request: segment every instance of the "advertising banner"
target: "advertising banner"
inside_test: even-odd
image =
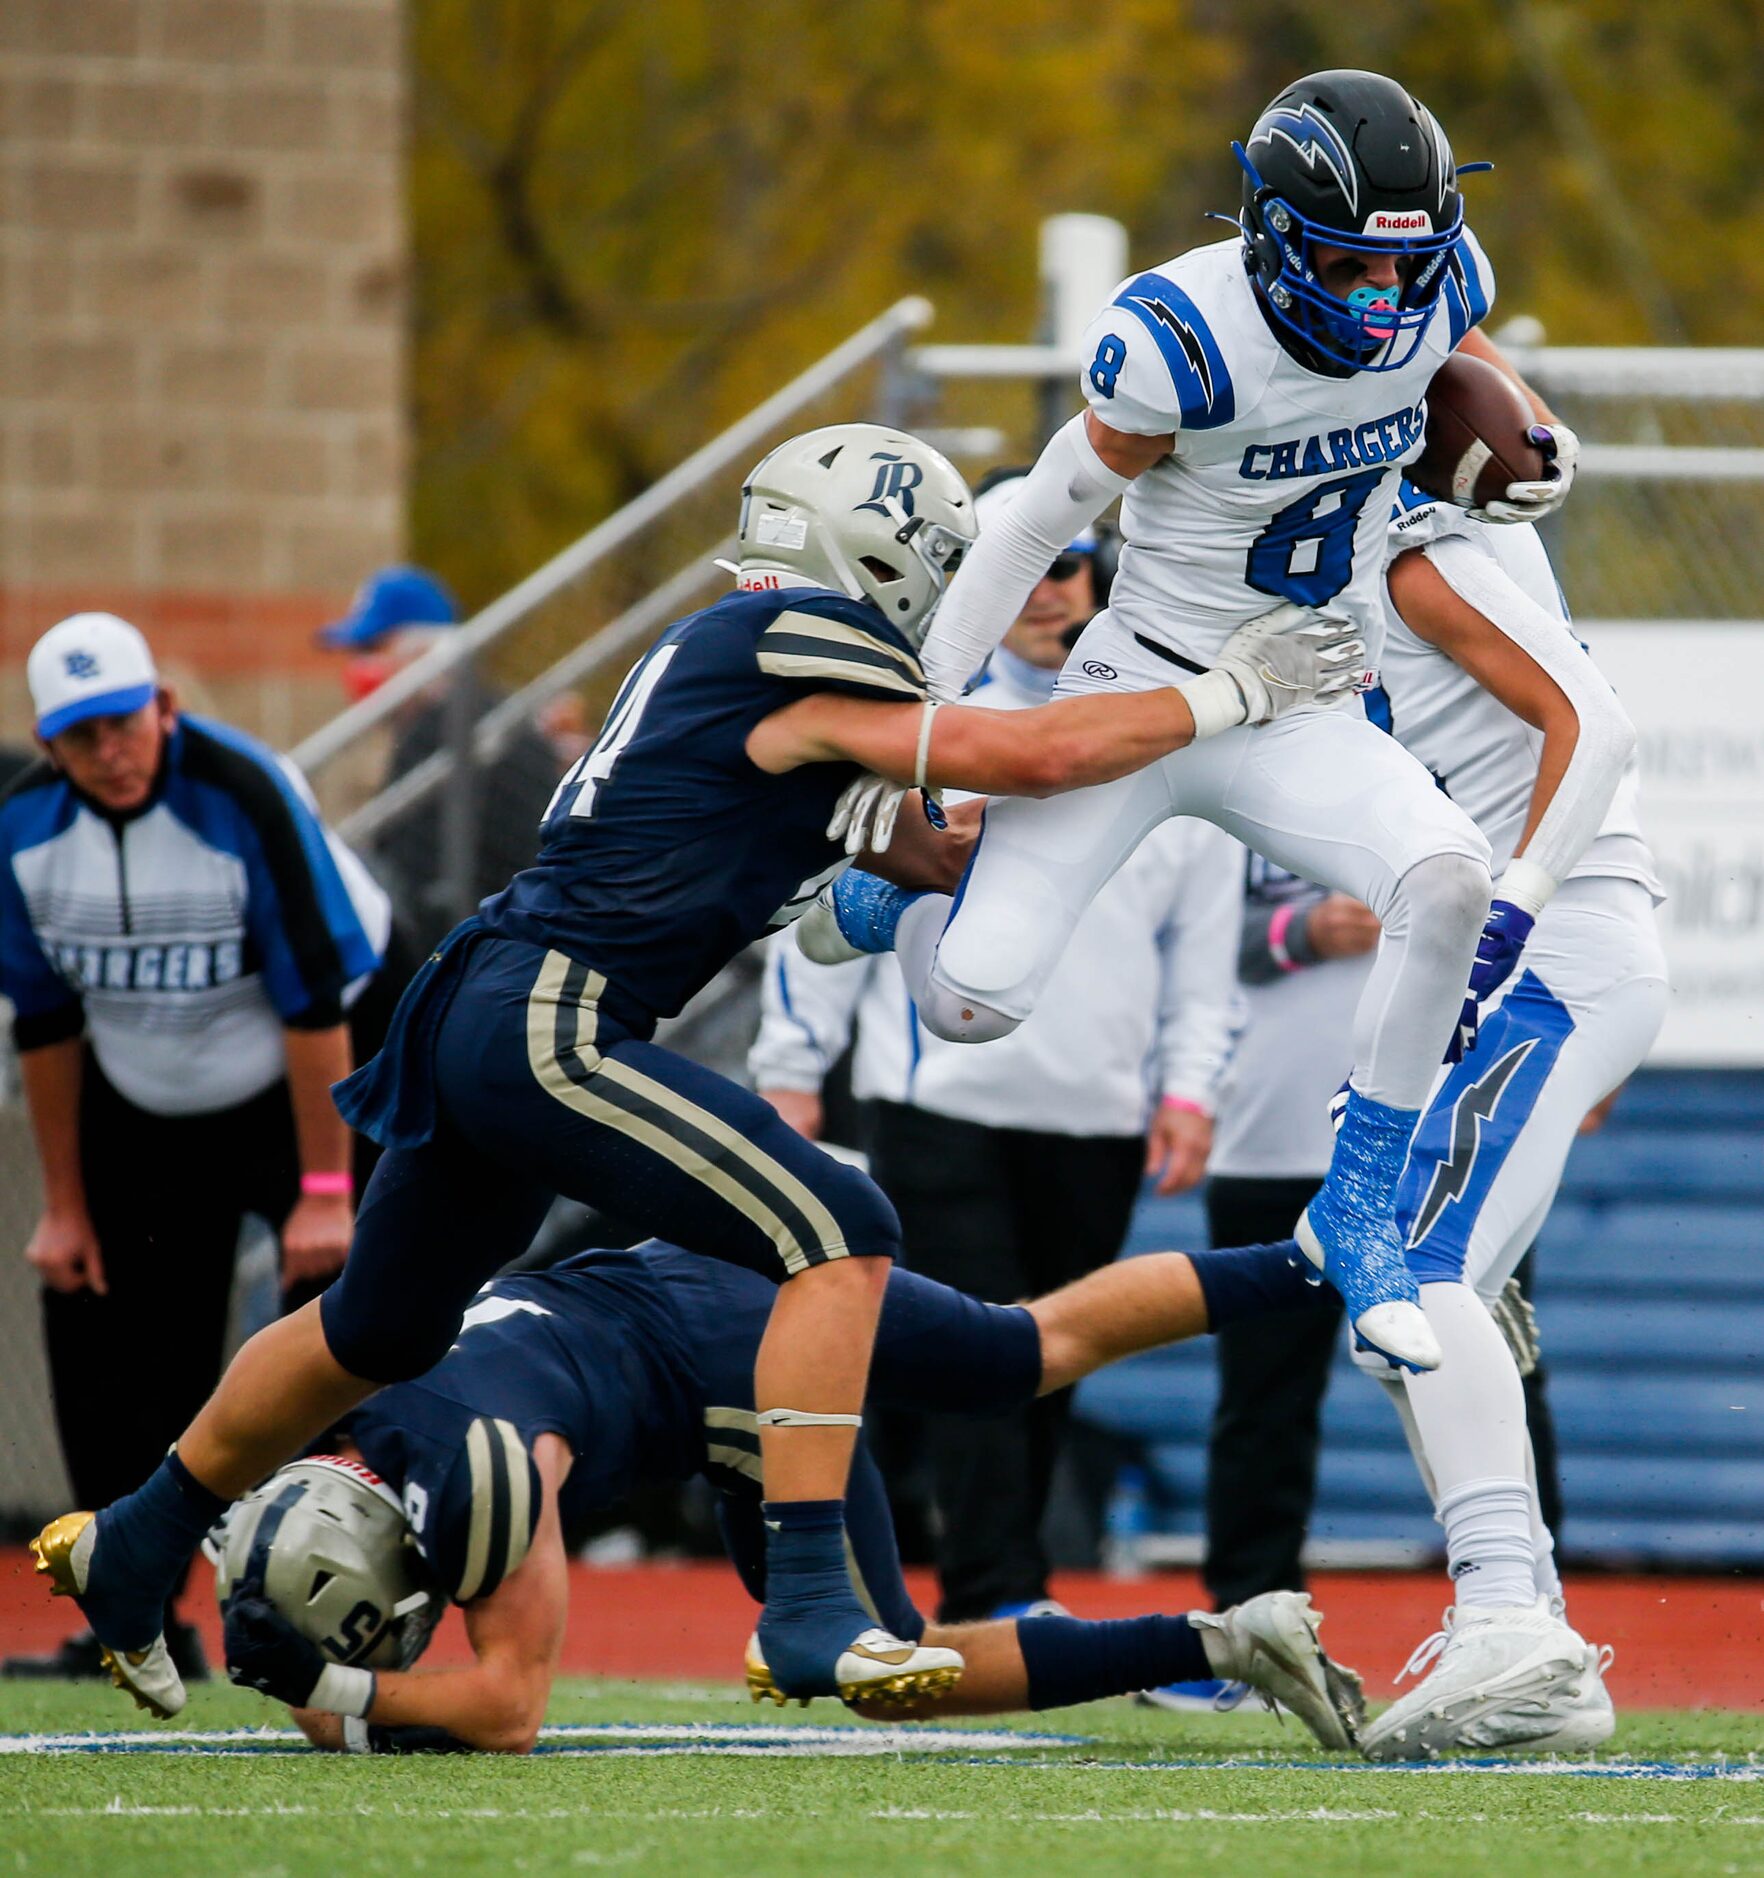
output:
[[[1651,1061],[1659,1065],[1764,1066],[1764,621],[1655,621],[1577,621],[1577,629],[1621,696],[1638,730],[1643,824],[1668,896],[1660,916],[1674,990],[1668,1015]]]

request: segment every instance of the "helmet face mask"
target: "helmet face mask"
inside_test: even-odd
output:
[[[1317,74],[1287,89],[1261,114],[1247,144],[1232,146],[1245,175],[1240,225],[1247,261],[1266,311],[1289,349],[1351,373],[1394,371],[1412,360],[1437,309],[1450,253],[1463,231],[1463,206],[1449,144],[1430,112],[1392,81],[1374,73],[1340,71]],[[1394,291],[1365,287],[1345,300],[1324,286],[1317,273],[1318,248],[1396,257],[1399,280]]]
[[[334,1456],[312,1456],[283,1468],[231,1509],[215,1533],[216,1593],[222,1605],[242,1581],[250,1580],[289,1622],[334,1662],[373,1668],[407,1668],[424,1650],[446,1604],[423,1562],[402,1507],[390,1488],[360,1462]]]
[[[782,444],[757,465],[744,486],[738,536],[738,583],[747,590],[800,586],[826,587],[873,606],[912,644],[920,643],[944,589],[974,537],[973,501],[964,481],[947,459],[906,433],[871,424],[841,424],[803,434]]]

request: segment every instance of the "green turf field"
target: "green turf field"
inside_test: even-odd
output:
[[[121,1698],[93,1687],[1,1688],[0,1873],[225,1875],[229,1878],[301,1878],[314,1873],[467,1875],[610,1869],[637,1874],[980,1874],[1010,1878],[1210,1869],[1259,1877],[1400,1872],[1503,1878],[1632,1872],[1764,1873],[1764,1747],[1764,1716],[1662,1713],[1625,1717],[1610,1765],[1674,1762],[1679,1772],[1618,1778],[1556,1773],[1358,1771],[1305,1752],[1299,1730],[1263,1715],[1181,1719],[1115,1701],[1020,1724],[1032,1733],[1086,1737],[1080,1746],[1045,1740],[1010,1750],[991,1723],[979,1742],[857,1756],[847,1731],[782,1757],[755,1753],[748,1737],[691,1739],[680,1723],[779,1729],[846,1727],[838,1705],[760,1714],[737,1691],[574,1681],[559,1685],[551,1724],[658,1724],[650,1734],[582,1738],[524,1761],[456,1758],[398,1761],[266,1751],[266,1742],[191,1743],[175,1754],[18,1752],[20,1736],[148,1727]],[[199,1689],[176,1726],[205,1732],[279,1725],[279,1714],[252,1695]],[[1171,1765],[1196,1758],[1238,1765]]]

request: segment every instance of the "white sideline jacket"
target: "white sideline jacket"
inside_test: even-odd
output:
[[[919,1022],[893,954],[827,967],[805,960],[789,927],[768,942],[760,1030],[747,1064],[756,1087],[816,1091],[857,1027],[853,1092],[992,1127],[1086,1136],[1129,1136],[1144,1132],[1151,1107],[1163,1096],[1179,1097],[1212,1112],[1230,1049],[1237,1008],[1236,965],[1241,918],[1242,848],[1206,821],[1179,818],[1154,830],[1088,909],[1031,1016],[1008,1038],[979,1046],[945,1043]],[[1000,648],[982,685],[964,703],[1019,710],[1048,701],[1052,680]]]

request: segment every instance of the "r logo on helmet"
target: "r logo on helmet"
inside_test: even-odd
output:
[[[886,517],[890,516],[889,501],[897,500],[902,511],[909,519],[914,513],[912,491],[924,481],[924,471],[917,463],[885,453],[874,453],[870,460],[877,464],[874,486],[868,500],[857,505],[858,511],[871,510]]]

